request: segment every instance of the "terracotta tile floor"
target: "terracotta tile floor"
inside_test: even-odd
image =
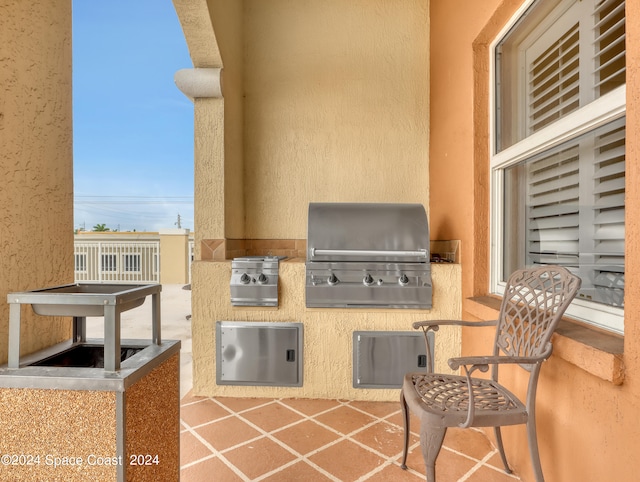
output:
[[[424,467],[417,433],[413,431],[407,471],[400,470],[399,463],[402,453],[402,423],[399,403],[325,400],[222,398],[195,397],[188,393],[181,403],[181,482],[288,481],[365,481],[395,482],[424,480]],[[518,478],[504,473],[496,450],[480,431],[449,429],[437,465],[438,482],[516,482]]]

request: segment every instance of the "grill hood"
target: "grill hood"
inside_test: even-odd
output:
[[[307,248],[307,261],[371,261],[404,262],[424,262],[429,260],[429,230],[424,206],[417,204],[344,203],[311,203],[309,208]]]
[[[379,307],[402,308],[431,308],[431,280],[429,256],[429,229],[424,207],[419,204],[352,203],[310,203],[308,216],[306,301],[307,307]]]

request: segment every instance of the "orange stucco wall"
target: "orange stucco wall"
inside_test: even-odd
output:
[[[71,0],[53,1],[34,2],[12,1],[0,5],[0,143],[0,363],[6,362],[7,354],[9,306],[6,302],[6,293],[73,282],[73,209],[71,51]],[[22,353],[30,352],[71,337],[71,321],[60,319],[38,320],[25,306],[22,319]]]
[[[463,0],[431,0],[431,79],[430,212],[432,233],[435,238],[462,240],[462,299],[488,293],[489,216],[488,99],[488,45],[521,4],[522,0],[485,0],[478,2]],[[640,387],[637,374],[640,367],[640,286],[640,274],[636,267],[640,262],[640,173],[638,128],[640,124],[640,3],[627,1],[627,124],[626,275],[624,363],[626,369],[623,383],[619,387],[585,371],[581,365],[565,361],[559,351],[543,366],[538,393],[538,439],[546,481],[633,481],[640,472],[640,459],[632,454],[639,452],[640,426],[637,420],[640,407]],[[524,426],[517,426],[504,431],[508,459],[524,482],[533,480]],[[462,354],[478,354],[491,344],[493,332],[487,330],[480,333],[464,330]],[[525,381],[521,374],[515,371],[505,373],[524,393]],[[467,319],[489,318],[466,310],[469,303],[463,301],[463,317]]]

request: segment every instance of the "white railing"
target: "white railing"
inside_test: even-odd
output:
[[[109,241],[81,242],[76,241],[74,253],[75,271],[75,282],[95,282],[126,283],[130,282],[143,283],[160,283],[160,241],[113,242]]]

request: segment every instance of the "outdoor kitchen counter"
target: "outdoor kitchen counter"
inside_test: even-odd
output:
[[[357,389],[352,387],[352,337],[354,331],[368,330],[383,331],[412,331],[411,324],[415,321],[430,319],[456,319],[461,317],[461,271],[459,263],[432,263],[433,308],[428,310],[384,309],[345,309],[307,308],[305,302],[305,259],[293,258],[280,262],[279,277],[279,307],[233,307],[230,302],[231,261],[195,261],[192,267],[192,325],[194,380],[194,394],[212,396],[255,397],[287,397],[384,401],[397,401],[397,389]],[[216,321],[275,322],[298,322],[304,325],[304,382],[302,387],[245,386],[216,385],[215,351]],[[435,351],[435,364],[437,371],[450,372],[445,362],[448,358],[460,355],[461,333],[458,327],[444,327],[437,333]]]

